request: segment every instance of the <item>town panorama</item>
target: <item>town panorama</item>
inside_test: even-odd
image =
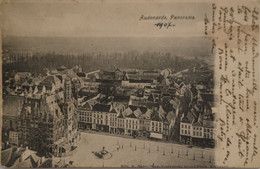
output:
[[[86,56],[82,55],[74,56],[54,53],[42,54],[19,53],[4,51],[3,60],[3,108],[2,143],[2,165],[15,168],[26,167],[40,168],[51,167],[149,167],[195,166],[208,167],[214,165],[214,119],[216,105],[214,101],[214,65],[198,57],[185,58],[172,56],[168,53],[145,53],[146,57],[138,57],[134,54],[115,53],[102,57],[98,54]],[[164,55],[153,66],[144,64],[152,60],[154,55]],[[80,64],[73,64],[73,57],[77,58]],[[135,63],[140,66],[137,68],[127,63]],[[163,66],[169,63],[175,66],[171,67]],[[91,62],[97,64],[89,69]],[[100,63],[108,66],[99,68]],[[109,66],[113,61],[115,66]]]

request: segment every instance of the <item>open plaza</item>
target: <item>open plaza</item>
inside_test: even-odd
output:
[[[71,163],[75,166],[80,167],[144,167],[190,167],[194,166],[205,167],[210,167],[214,166],[215,161],[214,154],[215,150],[212,149],[192,148],[187,147],[187,145],[182,145],[170,143],[165,143],[161,142],[132,139],[100,134],[90,133],[86,133],[82,132],[80,141],[76,152],[71,156],[62,158],[66,163]],[[107,158],[98,158],[94,153],[102,150],[103,148],[112,155]]]

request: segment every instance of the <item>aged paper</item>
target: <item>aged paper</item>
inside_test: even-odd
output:
[[[260,167],[259,156],[260,141],[259,112],[259,0],[200,1],[184,0],[147,1],[143,0],[124,1],[114,0],[61,0],[10,0],[1,2],[2,91],[1,130],[1,166],[11,168],[122,167],[173,168],[178,167],[197,168],[201,167],[250,168]]]

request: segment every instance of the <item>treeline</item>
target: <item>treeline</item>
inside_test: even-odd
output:
[[[171,68],[177,71],[194,66],[201,61],[197,58],[189,59],[184,57],[176,56],[170,53],[150,52],[132,52],[122,53],[116,52],[114,53],[84,53],[75,55],[75,54],[44,53],[36,53],[32,54],[24,53],[19,53],[5,54],[4,59],[5,57],[6,62],[3,62],[3,72],[12,70],[19,71],[41,72],[45,68],[56,68],[63,65],[70,68],[76,65],[82,65],[83,71],[87,71],[86,72],[98,69],[113,70],[117,68],[123,68],[150,69],[158,69]]]

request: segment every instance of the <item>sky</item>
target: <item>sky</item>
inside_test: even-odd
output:
[[[65,0],[45,0],[44,2],[39,0],[34,1],[30,0],[19,0],[21,1],[12,0],[12,4],[11,2],[2,5],[2,15],[3,23],[2,28],[4,36],[17,36],[40,37],[126,37],[164,37],[187,36],[202,36],[204,29],[204,18],[206,12],[209,16],[211,5],[207,3],[178,3],[167,1],[160,1],[165,3],[158,3],[159,1],[135,1],[99,0],[96,1],[92,0],[75,0],[71,1]],[[173,21],[171,22],[177,26],[166,29],[164,28],[160,29],[154,26],[154,24],[160,21],[139,21],[139,19],[142,14],[146,16],[151,15],[151,16],[164,15],[168,17],[171,15],[188,16],[195,16],[195,20],[185,20]]]

